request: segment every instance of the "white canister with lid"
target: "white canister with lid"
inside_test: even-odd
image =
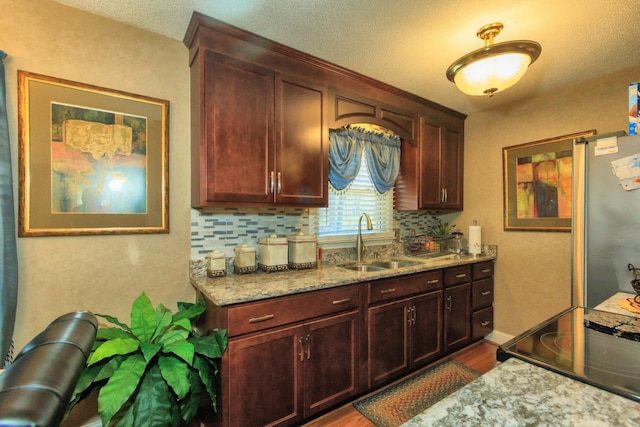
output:
[[[288,254],[289,268],[298,270],[303,269],[317,268],[317,239],[315,235],[305,235],[302,231],[300,233],[288,236]]]
[[[279,237],[275,234],[273,234],[269,237],[259,239],[259,260],[258,265],[261,270],[266,272],[281,271],[288,270],[288,254],[287,239],[284,237]]]
[[[218,250],[214,250],[208,254],[207,268],[207,275],[210,277],[218,277],[226,275],[226,259],[224,253]]]
[[[254,247],[244,244],[236,247],[235,250],[235,254],[234,273],[239,274],[254,273],[256,270],[256,251]]]

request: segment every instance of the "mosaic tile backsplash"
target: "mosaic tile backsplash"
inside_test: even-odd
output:
[[[208,212],[201,212],[195,209],[191,209],[191,261],[204,261],[208,253],[216,249],[222,251],[228,259],[227,271],[233,271],[232,266],[235,246],[244,244],[257,246],[258,239],[272,235],[285,236],[302,231],[306,234],[314,234],[309,230],[310,224],[310,209],[290,209],[276,208],[270,209],[223,208]],[[426,233],[430,226],[438,222],[438,217],[428,213],[398,211],[394,213],[394,228],[400,230],[400,237],[406,236],[412,233],[419,234]],[[323,262],[334,263],[355,258],[355,248],[327,250],[323,252]],[[395,256],[404,249],[401,244],[370,247],[370,253],[376,257]]]

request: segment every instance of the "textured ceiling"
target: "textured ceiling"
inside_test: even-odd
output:
[[[640,64],[640,0],[493,0],[489,2],[473,0],[54,0],[62,3],[155,32],[182,41],[192,13],[196,11],[387,83],[467,114],[496,106],[501,106],[578,81],[588,79]],[[542,46],[542,54],[519,83],[492,98],[467,96],[458,91],[445,75],[447,67],[461,56],[484,45],[475,35],[480,27],[495,21],[503,22],[504,29],[495,42],[521,39],[538,41]]]

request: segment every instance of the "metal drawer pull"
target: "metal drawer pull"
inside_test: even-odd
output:
[[[427,284],[435,284],[439,283],[439,279],[434,279],[433,280],[429,280],[428,279]]]
[[[492,322],[488,321],[483,321],[485,322],[481,322],[481,326],[487,326]]]
[[[345,299],[335,300],[331,303],[334,305],[337,305],[347,303],[351,301],[351,298],[343,298]]]
[[[491,291],[485,291],[481,292],[481,294],[482,296],[486,296],[491,294]]]
[[[491,272],[491,269],[484,269],[480,271],[483,273],[487,273]]]
[[[388,289],[384,289],[380,291],[382,295],[383,294],[392,293],[396,291],[396,289],[394,288],[390,288]]]
[[[264,316],[252,318],[249,319],[249,323],[257,323],[273,319],[274,318],[274,314],[270,314]]]
[[[456,274],[456,276],[454,277],[458,278],[462,278],[466,277],[466,273],[464,274]]]

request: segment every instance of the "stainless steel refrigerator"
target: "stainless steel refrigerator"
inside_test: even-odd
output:
[[[573,162],[572,280],[573,284],[572,305],[593,308],[618,292],[636,293],[631,285],[634,275],[628,268],[629,264],[640,269],[640,136],[622,136],[624,132],[614,134],[593,136],[574,141]]]

